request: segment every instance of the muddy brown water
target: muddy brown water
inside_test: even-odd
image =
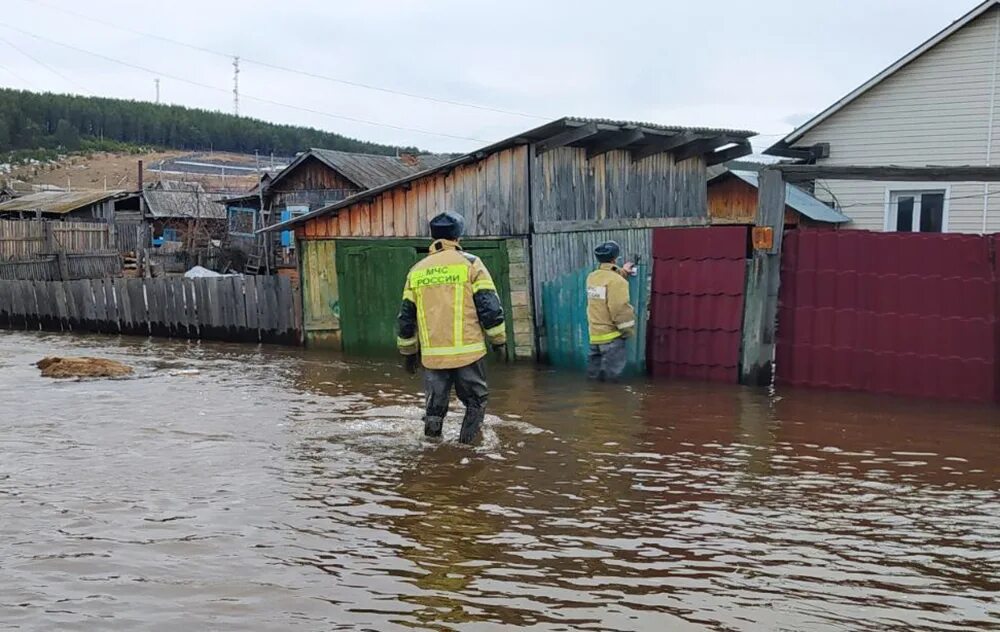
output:
[[[1000,622],[1000,409],[791,390],[774,399],[756,390],[686,383],[638,383],[616,388],[585,384],[579,377],[523,366],[490,368],[494,392],[483,444],[474,450],[456,445],[457,417],[450,418],[443,444],[427,444],[421,436],[418,384],[387,361],[362,360],[296,349],[0,331],[0,628],[32,630],[895,630],[997,630]],[[41,378],[31,363],[50,354],[103,356],[134,364],[137,377],[113,381],[58,382]]]

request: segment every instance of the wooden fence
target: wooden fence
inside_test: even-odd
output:
[[[72,253],[90,253],[106,251],[135,252],[148,245],[148,226],[141,222],[125,222],[115,225],[99,222],[28,220],[0,220],[0,261],[31,258],[37,255],[59,252]]]
[[[294,292],[289,278],[281,276],[231,277],[206,278],[102,279],[67,281],[0,281],[0,328],[57,331],[76,331],[287,344],[300,344],[301,305],[298,293]]]
[[[112,227],[105,223],[20,220],[0,220],[0,259],[17,259],[29,257],[41,253],[51,253],[57,251],[72,253],[94,252],[114,249]]]
[[[77,254],[60,253],[47,255],[36,255],[26,258],[9,261],[0,261],[0,279],[6,280],[50,281],[88,279],[121,276],[123,268],[122,258],[117,251]]]

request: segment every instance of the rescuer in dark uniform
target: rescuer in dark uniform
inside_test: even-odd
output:
[[[426,436],[440,438],[444,419],[447,414],[452,384],[466,409],[460,432],[460,442],[474,442],[484,418],[488,392],[484,368],[487,340],[497,355],[506,356],[506,336],[503,309],[490,273],[479,258],[462,250],[458,242],[464,231],[464,218],[455,212],[445,212],[430,220],[430,231],[433,239],[428,256],[413,266],[407,275],[398,322],[397,348],[405,357],[406,370],[414,374],[420,361],[425,369],[426,408],[424,431]]]

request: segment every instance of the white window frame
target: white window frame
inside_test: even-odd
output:
[[[892,196],[910,193],[920,194],[924,193],[943,192],[944,196],[942,214],[942,233],[949,233],[949,225],[951,190],[951,183],[924,183],[900,182],[888,184],[885,189],[884,202],[884,221],[883,230],[887,232],[896,232],[896,218],[892,211]],[[919,205],[915,204],[913,221],[915,226],[919,227],[920,219]]]

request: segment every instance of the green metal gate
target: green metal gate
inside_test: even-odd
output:
[[[426,255],[429,240],[378,239],[368,240],[352,240],[337,240],[336,256],[339,290],[340,322],[343,347],[346,352],[362,355],[386,355],[396,353],[396,322],[406,275],[412,266]],[[462,244],[465,250],[481,258],[493,277],[507,316],[508,340],[513,341],[509,279],[509,266],[505,243],[501,240],[471,240]],[[508,344],[508,355],[513,359],[513,344]]]

